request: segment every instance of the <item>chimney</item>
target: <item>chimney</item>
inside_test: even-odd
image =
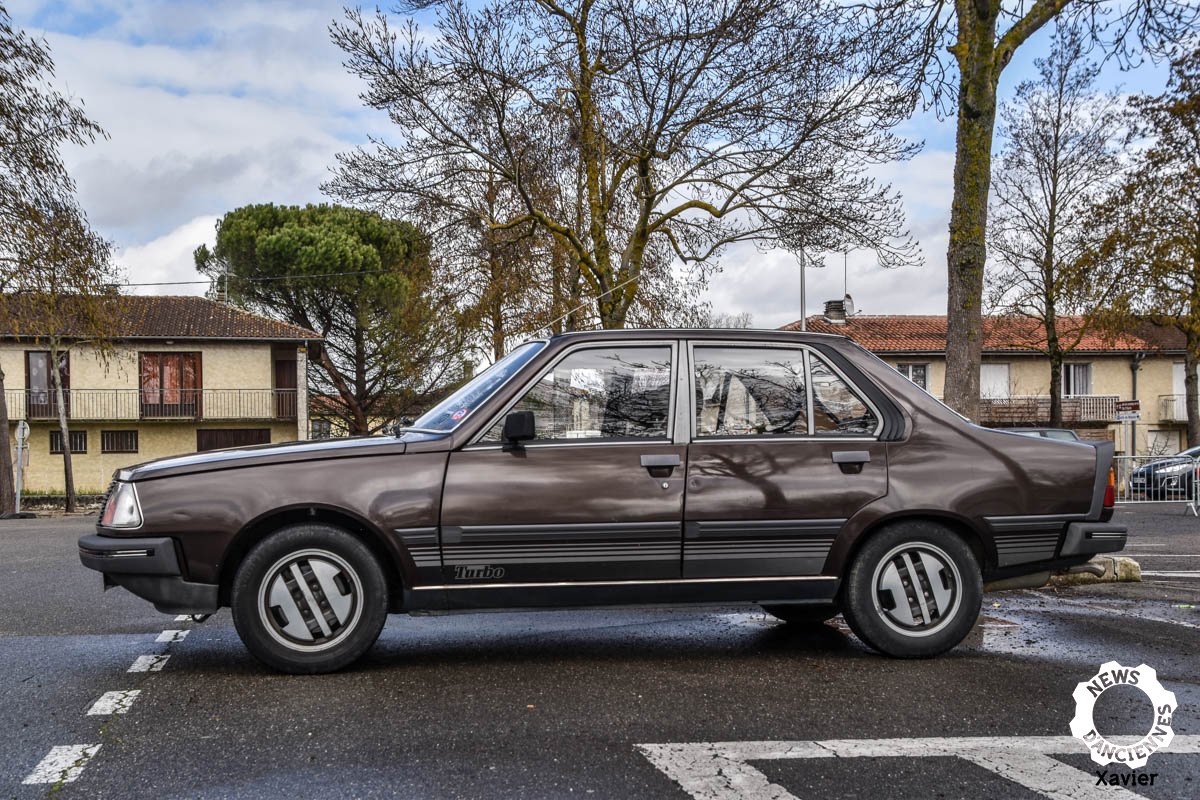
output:
[[[846,310],[844,300],[830,300],[825,302],[824,322],[835,325],[842,325],[846,324]]]

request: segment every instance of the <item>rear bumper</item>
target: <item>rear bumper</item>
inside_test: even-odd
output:
[[[140,538],[109,537],[93,534],[81,537],[78,544],[80,560],[83,566],[103,573],[105,587],[117,585],[154,604],[156,609],[165,613],[212,613],[218,609],[218,585],[184,581],[174,542],[170,537]]]
[[[1127,528],[1123,525],[1104,522],[1077,521],[1069,523],[1060,552],[1062,557],[1079,556],[1089,556],[1102,553],[1118,552],[1124,548],[1127,540]]]

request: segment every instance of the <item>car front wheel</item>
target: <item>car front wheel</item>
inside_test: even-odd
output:
[[[881,653],[900,658],[931,657],[950,650],[965,638],[978,618],[982,600],[982,581],[979,565],[970,547],[957,534],[933,522],[912,521],[895,524],[873,534],[858,553],[845,579],[843,612],[850,627],[861,640]]]
[[[388,586],[380,564],[365,543],[343,529],[321,524],[297,524],[275,532],[251,549],[237,570],[232,587],[231,604],[235,627],[248,650],[264,664],[288,673],[309,674],[335,671],[357,660],[374,644],[387,618]]]

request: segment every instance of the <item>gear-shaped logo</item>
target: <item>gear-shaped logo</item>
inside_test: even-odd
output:
[[[1087,681],[1077,684],[1073,694],[1076,704],[1076,713],[1070,724],[1072,735],[1085,743],[1089,748],[1092,760],[1103,767],[1116,761],[1133,769],[1144,767],[1150,755],[1170,744],[1174,735],[1171,725],[1172,717],[1178,707],[1174,693],[1167,691],[1158,680],[1156,671],[1144,663],[1132,668],[1122,666],[1114,660],[1103,664],[1095,675]],[[1096,701],[1103,692],[1117,685],[1135,686],[1148,696],[1153,706],[1154,720],[1149,732],[1138,742],[1130,745],[1116,745],[1105,740],[1095,728],[1093,714]]]

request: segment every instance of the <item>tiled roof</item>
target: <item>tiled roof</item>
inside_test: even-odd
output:
[[[945,351],[947,320],[945,315],[853,315],[844,325],[832,324],[820,316],[808,317],[807,324],[808,331],[845,335],[872,352],[940,352]],[[1182,350],[1184,346],[1183,336],[1177,330],[1145,323],[1134,333],[1113,334],[1093,329],[1088,330],[1074,350],[1078,352],[1123,352],[1165,350]],[[1045,334],[1038,321],[1022,317],[990,316],[983,319],[983,352],[1027,352],[1045,345]],[[1059,337],[1070,342],[1081,324],[1081,317],[1059,317]],[[783,326],[783,330],[800,330],[798,321]]]
[[[122,295],[107,301],[112,304],[113,338],[176,338],[180,339],[209,338],[259,340],[320,340],[320,335],[310,330],[258,315],[232,306],[195,296],[144,296]],[[0,337],[45,335],[51,332],[44,320],[39,321],[27,298],[19,295],[0,295]],[[73,332],[68,322],[58,334],[69,337]]]

